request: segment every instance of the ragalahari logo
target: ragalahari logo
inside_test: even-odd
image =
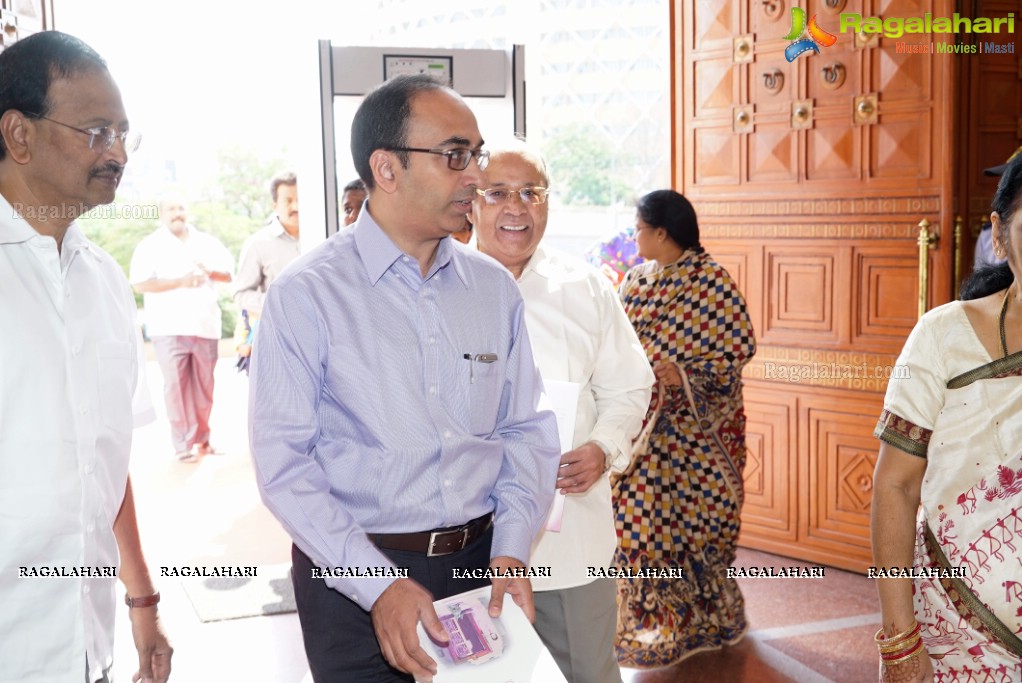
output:
[[[801,55],[809,51],[819,52],[819,46],[829,47],[835,44],[837,40],[836,36],[825,31],[816,24],[816,14],[810,19],[807,27],[805,10],[795,6],[791,10],[791,24],[790,31],[784,38],[793,42],[784,50],[785,57],[788,62],[792,62]]]

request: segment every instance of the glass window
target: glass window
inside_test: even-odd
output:
[[[551,173],[550,221],[546,241],[581,256],[594,242],[633,225],[634,199],[648,191],[670,186],[669,18],[668,3],[655,0],[527,0],[513,3],[490,0],[436,0],[427,4],[412,0],[391,0],[377,16],[396,18],[359,38],[359,44],[508,49],[514,43],[526,45],[527,129],[529,140],[545,154]]]

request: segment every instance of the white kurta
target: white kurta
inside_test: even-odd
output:
[[[594,440],[612,453],[618,467],[626,466],[631,440],[640,428],[649,404],[654,377],[645,353],[608,279],[582,260],[540,246],[517,281],[525,301],[525,318],[537,364],[544,379],[581,384],[572,447]],[[560,532],[543,531],[534,543],[530,566],[551,568],[551,576],[531,579],[535,590],[555,590],[585,585],[596,579],[589,575],[589,567],[610,567],[617,545],[609,480],[605,474],[585,493],[566,496]]]
[[[81,683],[87,654],[95,673],[112,662],[116,578],[23,577],[21,570],[70,571],[80,567],[116,567],[120,562],[112,528],[124,495],[133,427],[154,419],[144,376],[134,300],[122,271],[110,256],[88,241],[74,223],[68,230],[59,254],[55,239],[39,235],[0,195],[0,682]]]
[[[139,243],[134,252],[130,266],[130,280],[134,285],[152,278],[167,279],[177,278],[194,271],[200,263],[208,270],[231,273],[233,269],[233,257],[223,244],[214,237],[189,225],[189,239],[181,240],[165,226],[161,226]],[[208,281],[199,287],[183,287],[161,292],[148,292],[144,294],[144,302],[146,329],[149,336],[194,336],[206,339],[219,339],[221,335],[221,312],[218,302],[218,290],[214,281]]]

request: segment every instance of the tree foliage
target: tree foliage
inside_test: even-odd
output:
[[[271,209],[271,199],[269,189],[270,180],[277,174],[286,170],[281,152],[265,155],[249,147],[232,146],[220,149],[217,154],[218,175],[216,187],[212,188],[207,198],[211,200],[218,200],[229,210],[236,215],[255,220],[266,218]]]
[[[279,155],[263,159],[255,151],[234,147],[221,150],[218,154],[217,182],[209,186],[203,197],[192,198],[187,207],[189,222],[223,242],[235,259],[235,269],[243,242],[264,224],[272,212],[269,185],[270,179],[285,168]],[[158,221],[154,218],[95,217],[87,214],[78,220],[85,233],[94,243],[110,253],[128,275],[132,255],[139,242],[158,227]],[[222,293],[220,297],[220,305],[223,312],[223,334],[226,338],[233,334],[236,317],[230,297]],[[140,215],[142,211],[113,211],[98,213],[117,216]],[[158,206],[158,198],[131,208]],[[141,308],[142,296],[136,293],[136,302]]]
[[[608,206],[628,200],[630,196],[630,185],[619,177],[612,147],[604,135],[596,126],[589,124],[577,124],[559,129],[547,141],[544,152],[551,178],[551,184],[555,187],[560,203],[565,205],[588,206]]]

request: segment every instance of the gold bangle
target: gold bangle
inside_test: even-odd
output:
[[[903,663],[919,655],[925,651],[925,647],[921,644],[918,648],[908,654],[893,660],[881,660],[883,666],[887,667]]]
[[[882,641],[876,645],[882,652],[896,652],[896,651],[910,648],[922,639],[923,635],[922,633],[916,632],[906,639],[897,641],[896,643],[890,643]]]
[[[884,630],[882,626],[875,635],[874,639],[877,644],[891,645],[901,640],[906,639],[920,628],[919,622],[914,621],[914,625],[907,630],[889,637],[884,637]]]
[[[888,646],[880,645],[879,650],[882,655],[887,655],[907,651],[913,647],[917,643],[921,640],[921,636],[917,633],[914,637],[906,641]]]

